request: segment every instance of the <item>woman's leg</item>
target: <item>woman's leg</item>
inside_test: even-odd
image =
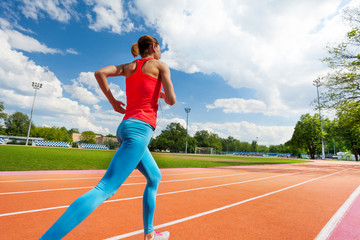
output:
[[[97,186],[74,201],[65,212],[41,238],[43,240],[49,239],[54,240],[63,238],[68,233],[80,223],[88,216],[103,202],[112,196],[131,173],[143,156],[154,130],[146,123],[139,121],[128,121],[126,120],[121,123],[118,130],[118,136],[120,134],[123,141],[121,146],[114,156],[104,176],[97,185]]]
[[[159,169],[156,163],[149,150],[146,149],[142,158],[140,162],[137,167],[141,173],[145,176],[147,180],[147,184],[144,192],[143,199],[143,215],[144,233],[151,233],[154,231],[153,224],[153,218],[155,209],[157,189],[161,179],[161,174]]]

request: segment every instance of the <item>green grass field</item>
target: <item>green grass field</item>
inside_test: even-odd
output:
[[[42,170],[82,170],[103,169],[107,168],[115,152],[115,151],[59,148],[20,146],[0,145],[0,171],[19,171]],[[231,166],[249,165],[270,164],[296,163],[307,162],[301,160],[272,158],[252,157],[219,156],[164,153],[153,153],[155,160],[160,168],[179,168],[202,167]]]

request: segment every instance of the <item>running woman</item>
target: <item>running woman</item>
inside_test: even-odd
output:
[[[156,127],[156,123],[159,98],[163,98],[167,104],[172,105],[177,101],[170,75],[169,67],[159,60],[161,56],[160,45],[154,37],[145,35],[139,38],[138,42],[132,45],[131,50],[132,55],[136,57],[140,54],[141,58],[130,63],[105,67],[95,72],[95,77],[99,85],[115,111],[125,115],[116,133],[118,141],[123,143],[115,154],[104,176],[96,186],[73,202],[60,218],[56,221],[40,239],[45,240],[52,240],[61,239],[93,212],[98,206],[113,195],[136,167],[147,178],[147,183],[143,197],[143,212],[144,240],[169,240],[169,232],[158,233],[154,231],[153,222],[157,191],[161,176],[160,171],[148,148],[151,137]],[[124,76],[126,80],[126,86],[127,106],[114,98],[107,82],[107,77]]]

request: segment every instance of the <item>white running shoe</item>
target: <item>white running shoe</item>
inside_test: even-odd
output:
[[[168,240],[170,235],[171,234],[167,231],[160,233],[159,232],[155,232],[155,233],[152,239],[150,240]]]

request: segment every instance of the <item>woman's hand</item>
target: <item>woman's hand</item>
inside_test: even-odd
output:
[[[120,114],[125,114],[126,110],[126,109],[121,106],[125,106],[126,105],[122,102],[117,100],[113,100],[111,103],[113,107],[113,109],[117,112],[122,113]]]
[[[162,90],[160,93],[160,98],[165,99],[165,94]]]

